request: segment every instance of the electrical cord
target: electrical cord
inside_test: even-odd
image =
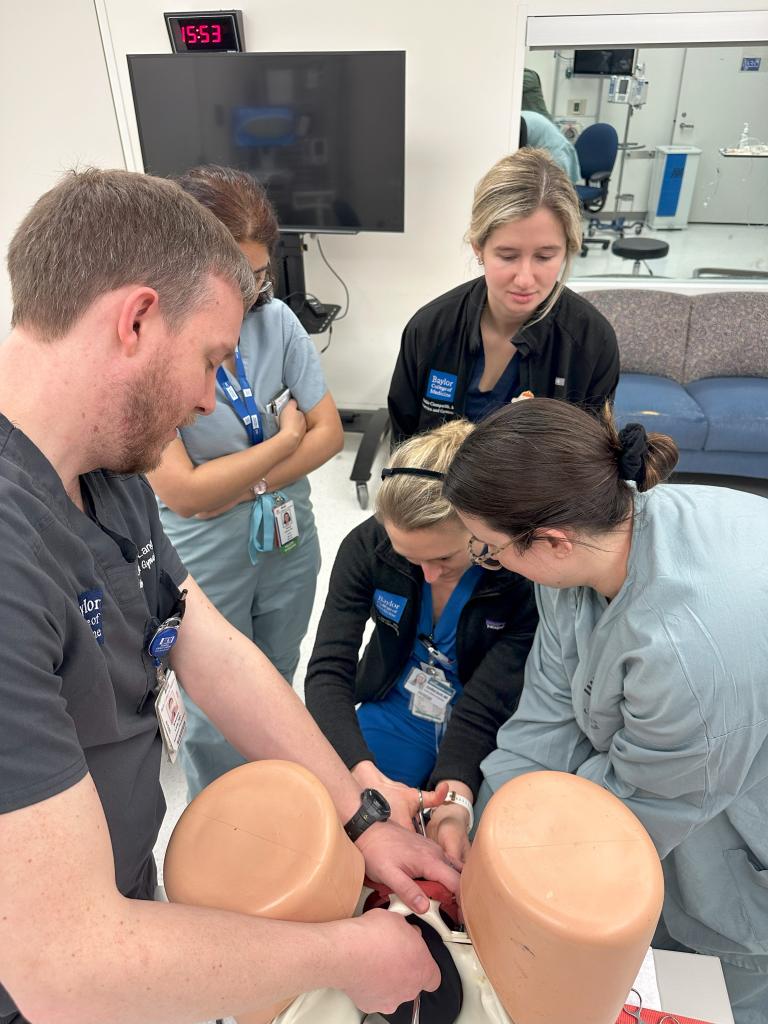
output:
[[[338,316],[334,318],[336,323],[346,317],[349,311],[350,301],[349,289],[344,281],[335,269],[331,265],[325,255],[320,240],[319,236],[314,236],[318,247],[319,252],[323,261],[332,274],[335,276],[342,286],[345,296],[345,305],[343,311]]]
[[[318,351],[320,355],[324,354],[330,347],[332,339],[333,329],[333,323],[331,323],[328,328],[328,340],[323,348]]]

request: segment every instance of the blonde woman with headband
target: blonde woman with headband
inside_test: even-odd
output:
[[[378,493],[376,515],[354,529],[343,541],[336,559],[306,681],[306,705],[360,785],[382,791],[392,807],[393,820],[409,828],[418,805],[420,787],[437,791],[424,794],[425,806],[437,805],[449,793],[448,801],[433,811],[427,832],[451,857],[462,861],[468,850],[467,832],[473,817],[472,805],[481,780],[479,763],[495,746],[496,731],[518,705],[524,666],[537,621],[531,585],[513,572],[486,573],[472,565],[468,549],[469,533],[442,494],[442,477],[472,427],[467,421],[453,421],[434,431],[411,439],[393,454]],[[373,620],[373,632],[361,658],[359,653],[368,619]]]
[[[476,186],[468,236],[482,275],[433,300],[417,312],[405,327],[388,399],[393,438],[396,443],[459,416],[477,422],[522,393],[562,399],[596,410],[613,398],[619,375],[619,355],[615,332],[608,322],[591,304],[565,286],[573,259],[581,250],[581,213],[576,193],[568,177],[545,150],[523,148],[497,162]]]

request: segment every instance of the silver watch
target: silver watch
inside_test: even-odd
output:
[[[261,478],[253,487],[254,495],[258,497],[264,495],[268,490],[268,483],[266,478]]]

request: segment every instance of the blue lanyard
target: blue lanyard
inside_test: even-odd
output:
[[[479,566],[471,566],[464,573],[449,598],[433,631],[433,610],[431,585],[425,581],[423,585],[417,637],[413,650],[424,650],[424,659],[442,668],[449,674],[455,675],[456,667],[446,652],[455,648],[455,638],[460,615],[472,594],[484,570]]]
[[[252,445],[260,443],[263,439],[263,431],[258,410],[246,373],[238,345],[235,354],[235,361],[237,374],[240,387],[240,393],[233,387],[223,366],[218,367],[216,376],[218,382],[236,413],[243,423]]]

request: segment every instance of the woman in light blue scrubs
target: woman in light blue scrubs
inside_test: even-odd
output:
[[[737,1024],[764,1024],[768,1017],[768,510],[766,499],[726,488],[661,484],[676,466],[677,448],[672,440],[632,424],[621,431],[566,403],[535,398],[509,406],[478,426],[463,444],[447,474],[444,490],[472,534],[475,563],[515,571],[534,581],[540,617],[518,709],[499,732],[497,749],[484,759],[480,805],[508,779],[535,770],[569,771],[604,786],[625,802],[647,828],[663,863],[666,890],[662,923],[653,944],[720,956]]]
[[[180,429],[150,480],[159,498],[162,524],[191,574],[223,615],[261,648],[287,680],[292,681],[313,604],[321,558],[307,475],[338,452],[343,444],[343,431],[333,398],[327,389],[316,349],[290,308],[271,296],[270,257],[279,238],[277,220],[264,190],[248,173],[209,165],[189,171],[178,183],[229,228],[251,265],[262,292],[243,322],[237,354],[226,359],[218,371],[214,413]],[[187,777],[190,799],[217,777],[244,761],[186,695],[188,726],[180,757]],[[288,390],[282,410],[269,405]]]

